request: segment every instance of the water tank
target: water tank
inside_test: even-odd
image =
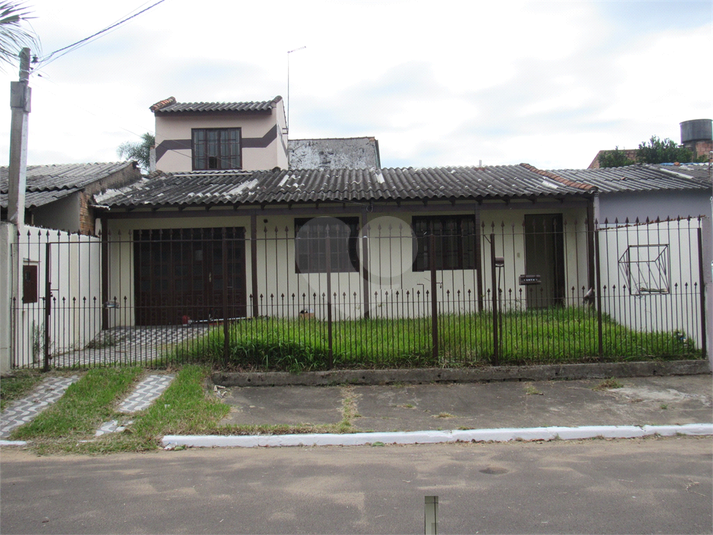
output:
[[[686,121],[680,123],[681,131],[681,141],[683,145],[688,142],[703,141],[709,141],[713,139],[713,121],[710,119],[699,119]]]

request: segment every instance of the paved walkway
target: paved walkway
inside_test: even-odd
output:
[[[57,401],[71,384],[79,380],[79,375],[68,377],[51,377],[43,381],[26,397],[17,401],[7,408],[0,416],[0,440],[5,440],[14,429],[32,420],[52,403]],[[139,382],[132,392],[118,407],[116,411],[130,415],[148,408],[163,392],[176,376],[172,374],[153,374],[147,376]],[[107,433],[123,431],[132,421],[122,421],[114,420],[103,424],[95,435],[99,436]]]
[[[33,420],[36,416],[61,397],[70,385],[79,380],[79,376],[75,375],[70,377],[56,377],[48,378],[35,388],[31,394],[25,398],[18,400],[6,409],[0,416],[0,439],[6,439],[13,430],[18,427]]]
[[[52,365],[58,367],[68,367],[76,365],[81,365],[109,363],[117,363],[141,365],[166,356],[172,349],[186,345],[192,340],[205,334],[208,330],[208,326],[194,324],[189,327],[180,326],[150,327],[118,327],[100,332],[94,340],[83,349],[69,351],[53,357]]]
[[[137,385],[132,393],[121,403],[117,409],[118,412],[130,415],[148,408],[168,387],[175,377],[173,374],[154,374],[146,377]],[[109,433],[120,432],[124,431],[127,426],[134,422],[132,420],[111,420],[113,421],[103,423],[94,435],[99,436]]]
[[[230,387],[222,390],[223,401],[231,406],[231,412],[222,423],[238,425],[320,425],[337,424],[347,415],[353,431],[376,432],[403,432],[437,430],[510,428],[638,425],[660,425],[713,423],[713,375],[639,377],[608,379],[533,381],[506,381],[483,383],[402,384],[316,387],[299,386],[271,387]]]

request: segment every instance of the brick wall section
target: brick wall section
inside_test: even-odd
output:
[[[711,151],[713,151],[713,140],[701,140],[703,141],[690,142],[683,145],[693,152],[697,158],[704,156],[708,159]]]
[[[89,185],[80,193],[80,211],[79,215],[80,233],[93,235],[95,232],[95,221],[96,217],[93,209],[91,205],[92,198],[94,194],[103,192],[108,189],[119,188],[134,182],[141,178],[141,174],[136,164],[132,166],[128,166],[120,171],[108,176]]]

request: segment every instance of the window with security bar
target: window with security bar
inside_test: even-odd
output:
[[[626,279],[630,294],[635,295],[670,294],[669,244],[649,244],[647,245],[632,245],[627,248],[618,261],[620,271]]]
[[[240,128],[223,128],[219,129],[192,129],[192,157],[194,170],[225,169],[241,169],[241,135]]]
[[[413,230],[416,237],[415,242],[416,252],[413,267],[413,271],[425,271],[430,270],[431,234],[435,235],[435,261],[437,270],[460,270],[476,268],[476,251],[475,218],[471,215],[452,215],[448,216],[413,216],[412,221]]]
[[[329,256],[331,272],[359,272],[358,242],[359,218],[353,217],[327,218],[295,218],[295,245],[296,273],[327,273],[327,234],[330,238]]]

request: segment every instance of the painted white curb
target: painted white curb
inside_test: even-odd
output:
[[[16,441],[4,440],[0,440],[0,446],[24,446],[27,444],[26,441]]]
[[[177,446],[200,447],[272,447],[295,446],[354,446],[378,443],[389,444],[428,444],[458,442],[504,442],[516,440],[566,440],[596,438],[636,438],[655,435],[666,436],[682,435],[705,436],[713,435],[713,424],[687,424],[687,425],[639,426],[598,426],[564,427],[512,428],[468,430],[332,434],[253,435],[248,436],[176,435],[165,435],[162,440],[163,446],[170,449]]]

